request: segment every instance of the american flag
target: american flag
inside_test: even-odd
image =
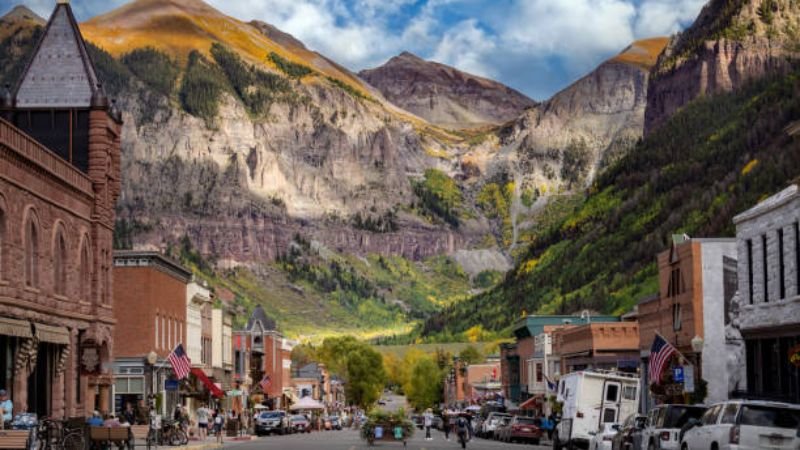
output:
[[[181,344],[179,343],[168,357],[168,359],[178,380],[185,378],[190,373],[191,367],[191,363]]]
[[[657,384],[661,382],[661,376],[665,366],[673,355],[678,353],[676,349],[660,335],[656,334],[655,339],[651,347],[650,353],[649,374],[650,384]]]
[[[271,384],[271,382],[270,375],[266,374],[265,375],[262,379],[259,384],[260,384],[262,391],[266,392]]]

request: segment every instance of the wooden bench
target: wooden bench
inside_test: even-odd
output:
[[[31,432],[27,430],[0,430],[0,449],[27,449],[29,437]]]
[[[127,445],[131,435],[131,431],[129,427],[102,427],[92,426],[90,428],[89,439],[94,444],[99,443],[106,444],[114,443],[120,446]]]
[[[148,436],[151,428],[147,425],[134,425],[130,427],[131,435],[131,439],[130,447],[141,446],[146,446],[149,450],[154,443],[148,441]]]

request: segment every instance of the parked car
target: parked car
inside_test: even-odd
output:
[[[482,423],[478,431],[478,436],[485,438],[494,438],[494,433],[498,425],[500,425],[503,421],[510,420],[512,416],[508,414],[500,412],[490,412],[486,418]]]
[[[331,430],[342,430],[342,422],[339,416],[329,416],[326,420],[326,429]]]
[[[495,440],[503,441],[508,428],[510,427],[511,421],[514,416],[506,418],[501,418],[497,424],[495,428],[491,437]]]
[[[716,404],[709,408],[701,418],[693,420],[690,424],[691,428],[685,431],[681,444],[681,450],[709,449],[709,448],[738,450],[777,449],[800,449],[800,405],[772,402],[748,400],[732,400]]]
[[[642,432],[642,446],[639,450],[653,450],[657,449],[670,450],[674,450],[680,448],[680,433],[682,428],[692,419],[699,419],[706,411],[708,407],[697,405],[669,404],[657,406],[650,411],[647,417],[647,422],[645,428]]]
[[[535,445],[538,445],[542,437],[543,433],[541,426],[540,420],[532,417],[515,416],[509,420],[507,424],[505,423],[496,430],[496,434],[498,435],[498,439],[504,442],[531,442]]]
[[[641,448],[643,437],[642,433],[646,424],[647,416],[636,414],[632,414],[626,418],[620,427],[619,432],[612,438],[612,450],[640,450]]]
[[[608,423],[601,424],[597,431],[590,432],[591,437],[589,441],[588,450],[612,450],[612,441],[615,435],[617,435],[620,428],[620,424]]]
[[[269,435],[275,433],[282,435],[292,432],[284,411],[263,411],[257,415],[254,426],[256,435]]]
[[[292,432],[303,433],[301,432],[311,433],[311,428],[310,423],[306,417],[302,415],[292,415],[290,421]]]

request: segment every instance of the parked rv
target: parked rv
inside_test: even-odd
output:
[[[630,415],[637,412],[639,397],[639,378],[635,375],[612,371],[594,370],[587,370],[566,374],[560,378],[557,388],[557,400],[563,404],[562,420],[558,424],[553,435],[553,449],[559,449],[565,446],[573,446],[588,447],[591,434],[605,425],[618,423]]]

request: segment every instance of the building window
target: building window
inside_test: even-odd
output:
[[[3,278],[5,266],[5,261],[4,257],[6,234],[5,213],[3,209],[0,209],[0,280],[4,279]]]
[[[763,288],[764,302],[769,302],[769,296],[768,271],[768,255],[767,236],[762,234],[762,256]]]
[[[155,348],[160,349],[159,332],[159,318],[157,314],[155,317]]]
[[[90,262],[88,244],[85,240],[83,241],[80,256],[80,298],[86,301],[90,300],[91,290],[91,279]]]
[[[685,292],[686,290],[685,285],[680,268],[676,268],[671,271],[670,275],[670,279],[668,285],[668,290],[667,297],[675,297]]]
[[[778,229],[778,245],[779,273],[779,299],[785,299],[785,276],[784,253],[784,234],[783,229]]]
[[[754,303],[754,282],[753,259],[753,245],[752,240],[746,240],[747,254],[747,259],[748,281],[749,301],[750,305]]]
[[[54,273],[54,292],[58,295],[66,295],[66,275],[67,271],[66,266],[66,246],[63,235],[60,228],[57,233],[53,255]]]
[[[25,257],[24,261],[25,267],[25,277],[26,285],[32,287],[38,286],[38,259],[39,255],[38,232],[35,222],[29,218],[26,226],[25,241]]]
[[[543,382],[543,368],[541,363],[536,363],[536,382],[539,383]]]
[[[164,316],[160,318],[161,332],[161,340],[160,344],[162,349],[166,349],[165,322]]]
[[[794,224],[795,252],[795,261],[796,283],[796,294],[800,295],[800,223],[796,222]]]
[[[672,306],[673,330],[677,331],[681,330],[682,326],[681,313],[681,305],[678,303],[674,303]]]

